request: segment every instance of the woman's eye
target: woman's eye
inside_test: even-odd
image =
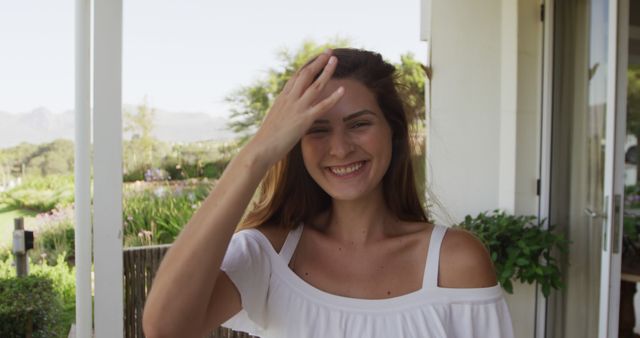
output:
[[[371,124],[367,121],[360,121],[353,123],[351,126],[351,128],[355,129],[370,125]]]
[[[329,131],[325,128],[313,128],[308,130],[307,134],[314,134],[323,133]]]

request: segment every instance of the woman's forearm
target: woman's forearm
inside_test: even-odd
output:
[[[155,278],[145,306],[144,316],[145,326],[162,327],[156,331],[185,333],[191,330],[198,330],[198,325],[204,321],[204,317],[221,264],[233,233],[262,178],[270,165],[269,161],[262,160],[259,150],[250,143],[231,162],[214,188],[190,220],[165,256]]]
[[[339,101],[344,92],[342,86],[325,98],[318,97],[335,69],[337,60],[328,50],[291,77],[274,102],[256,134],[229,165],[213,190],[186,226],[163,260],[146,303],[143,321],[144,329],[173,336],[191,336],[203,329],[208,305],[211,299],[221,264],[234,231],[263,176],[275,162],[285,157],[315,121]]]

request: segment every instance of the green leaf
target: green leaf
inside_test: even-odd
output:
[[[544,221],[538,221],[536,216],[515,216],[499,210],[495,210],[491,213],[483,212],[474,217],[470,215],[465,216],[465,221],[458,226],[473,232],[483,243],[488,249],[497,272],[498,279],[505,290],[512,291],[512,280],[530,283],[539,283],[544,291],[563,287],[560,270],[554,257],[549,254],[553,251],[566,252],[569,242],[561,235],[554,231],[555,227],[551,225],[547,231],[542,228]],[[546,265],[539,264],[544,259]]]

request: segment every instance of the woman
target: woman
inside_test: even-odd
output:
[[[190,221],[165,257],[156,277],[145,308],[144,327],[147,337],[200,337],[221,325],[267,337],[513,337],[510,317],[489,256],[482,244],[467,232],[430,224],[418,199],[411,165],[407,118],[394,83],[394,68],[375,53],[352,49],[336,49],[317,56],[291,78],[280,93],[256,134],[230,164],[214,189]],[[243,213],[260,184],[258,198],[243,220]],[[241,220],[243,230],[234,233]]]

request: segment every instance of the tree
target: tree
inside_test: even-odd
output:
[[[232,130],[246,137],[254,133],[277,96],[293,73],[312,57],[329,48],[347,47],[351,43],[346,39],[335,38],[334,40],[323,44],[318,44],[310,40],[306,41],[296,50],[292,52],[285,48],[278,53],[280,68],[272,68],[268,70],[266,76],[257,80],[250,85],[240,88],[227,97],[225,101],[231,104],[231,121],[229,125]],[[412,122],[419,122],[424,120],[425,112],[425,87],[426,67],[417,61],[410,52],[401,56],[401,62],[395,65],[397,70],[400,93],[403,97]]]
[[[232,130],[245,136],[252,134],[261,123],[266,113],[271,106],[277,95],[282,89],[288,80],[297,69],[303,66],[308,59],[322,52],[328,48],[337,48],[349,46],[349,42],[347,39],[335,38],[334,40],[324,44],[317,44],[311,40],[306,41],[296,50],[292,52],[286,48],[279,51],[277,57],[280,63],[280,67],[269,69],[265,77],[257,80],[251,85],[239,88],[226,98],[225,101],[231,104],[231,121],[229,125]]]
[[[131,140],[125,143],[125,158],[128,168],[141,168],[148,169],[152,166],[154,157],[153,156],[154,144],[156,141],[152,133],[153,131],[156,111],[149,106],[147,97],[145,97],[142,103],[136,107],[136,112],[135,114],[127,110],[124,111],[125,132],[131,133]]]
[[[426,66],[422,64],[416,59],[412,53],[402,54],[400,64],[395,65],[397,70],[399,81],[399,91],[404,100],[409,117],[412,122],[424,121],[425,117],[425,83],[427,71]]]
[[[278,53],[280,67],[269,69],[265,77],[257,80],[253,84],[240,88],[227,97],[226,101],[232,105],[230,126],[232,130],[243,135],[244,139],[240,143],[244,143],[259,127],[265,115],[275,99],[293,73],[312,57],[329,48],[347,47],[350,43],[345,39],[333,39],[335,40],[324,44],[317,44],[312,41],[305,41],[301,47],[292,52],[285,49]],[[418,188],[424,195],[426,174],[425,161],[425,135],[424,131],[425,111],[425,84],[428,72],[426,67],[414,58],[413,54],[407,53],[401,56],[400,63],[395,64],[399,93],[403,99],[410,123],[411,137],[415,167],[414,171]]]
[[[29,175],[43,176],[72,174],[74,166],[74,143],[69,140],[59,139],[46,144],[39,145],[37,150],[32,154],[31,154],[26,166],[26,173]]]
[[[74,163],[74,146],[72,141],[63,139],[58,139],[48,143],[36,145],[25,143],[9,148],[0,149],[0,183],[4,184],[11,179],[22,175],[31,176],[66,175],[73,173]]]
[[[14,178],[22,175],[30,158],[32,158],[38,149],[38,146],[24,142],[16,146],[10,148],[0,149],[0,166],[2,166],[4,171],[7,175],[8,178]]]

